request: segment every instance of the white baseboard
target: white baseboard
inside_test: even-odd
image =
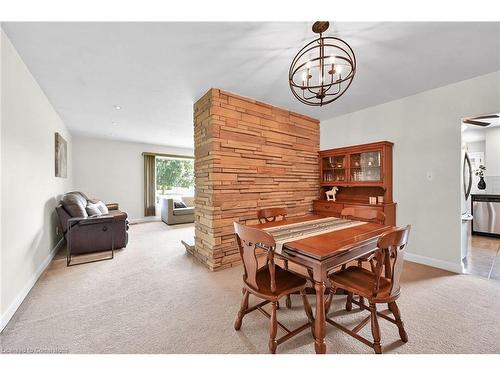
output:
[[[22,290],[20,291],[14,300],[7,309],[0,319],[0,333],[5,328],[10,320],[24,300],[41,275],[49,264],[64,242],[64,236],[54,247],[50,252],[44,260],[39,266],[31,277],[26,283]]]
[[[463,269],[461,263],[455,263],[441,260],[411,253],[405,252],[405,260],[411,261],[416,263],[423,264],[429,266],[446,270],[451,272],[458,273],[463,273]]]
[[[161,221],[161,219],[162,218],[154,216],[156,217],[148,217],[133,219],[129,219],[129,222],[131,225],[136,224],[151,222],[154,222]]]

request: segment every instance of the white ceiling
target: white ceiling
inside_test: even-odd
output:
[[[326,34],[343,37],[354,48],[359,69],[350,88],[340,99],[324,107],[308,107],[298,102],[289,91],[287,75],[290,61],[303,45],[314,38],[310,23],[3,23],[2,26],[53,105],[72,132],[147,143],[192,147],[192,104],[211,87],[217,87],[309,115],[322,120],[469,78],[500,70],[500,23],[423,23],[335,23]],[[120,105],[122,110],[115,110],[113,105]]]

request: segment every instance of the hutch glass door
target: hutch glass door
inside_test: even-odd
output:
[[[336,155],[334,156],[330,156],[323,159],[323,182],[344,182],[346,179],[346,169],[347,159],[346,155]]]
[[[381,151],[374,151],[372,152],[367,152],[355,153],[350,155],[350,181],[357,182],[366,182],[381,181]]]

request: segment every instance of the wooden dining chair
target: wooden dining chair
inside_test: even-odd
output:
[[[285,219],[288,213],[286,207],[273,207],[261,209],[257,211],[257,218],[261,224]],[[292,307],[291,299],[290,295],[286,295],[286,300],[285,302],[288,309]],[[284,269],[288,270],[288,260],[282,259],[284,265]],[[279,308],[279,303],[278,306]]]
[[[380,331],[378,321],[378,316],[394,324],[398,327],[400,337],[403,342],[408,342],[408,337],[404,327],[399,309],[396,302],[400,295],[400,279],[403,266],[404,252],[408,239],[411,226],[409,225],[404,228],[394,229],[383,234],[379,239],[377,245],[378,249],[375,253],[375,273],[358,266],[351,266],[330,276],[331,287],[330,294],[335,294],[337,288],[341,288],[347,292],[346,310],[351,311],[353,302],[363,310],[369,310],[371,314],[352,329],[347,328],[327,317],[326,321],[367,345],[373,348],[376,354],[382,354]],[[373,343],[357,333],[370,321],[373,339]],[[353,300],[353,294],[357,294],[367,299],[369,305]],[[388,303],[389,310],[377,311],[377,304]],[[331,307],[332,297],[327,301],[326,312]],[[391,312],[394,318],[388,317]]]
[[[357,219],[362,221],[373,222],[381,224],[385,224],[386,216],[382,211],[375,209],[371,208],[351,207],[346,207],[341,212],[341,217],[346,218],[353,219]]]
[[[350,207],[344,208],[341,212],[341,217],[347,219],[378,223],[379,224],[385,224],[386,219],[386,215],[382,212],[378,210],[370,208],[359,208]],[[363,262],[369,262],[372,272],[376,269],[374,269],[373,253],[372,253],[365,256],[358,258],[358,266],[362,267]]]
[[[260,223],[273,222],[277,220],[281,217],[281,220],[285,218],[287,214],[287,209],[283,207],[270,207],[272,208],[267,208],[261,209],[257,211],[257,217]]]
[[[306,279],[274,264],[274,257],[275,241],[271,235],[261,230],[234,223],[234,228],[244,270],[243,279],[243,299],[234,326],[235,330],[240,330],[243,317],[254,310],[258,310],[270,319],[269,351],[274,354],[278,345],[291,338],[308,327],[313,327],[313,314],[305,293]],[[277,304],[279,299],[286,295],[297,292],[301,294],[308,322],[293,331],[286,327],[277,320]],[[263,266],[259,268],[256,253],[257,248],[264,249],[267,253],[268,262]],[[250,293],[264,300],[253,307],[249,307],[249,297]],[[286,332],[284,336],[277,338],[277,330],[278,326]],[[262,307],[270,302],[271,305],[271,313],[266,312]]]

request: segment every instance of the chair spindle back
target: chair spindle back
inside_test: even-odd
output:
[[[391,280],[390,296],[393,296],[399,293],[400,289],[400,281],[403,265],[405,248],[407,244],[411,226],[407,225],[406,227],[393,229],[383,234],[379,239],[377,245],[378,249],[375,256],[376,262],[376,272],[377,278],[376,284],[374,287],[374,296],[378,293],[379,284],[383,268],[385,271],[385,275]]]

